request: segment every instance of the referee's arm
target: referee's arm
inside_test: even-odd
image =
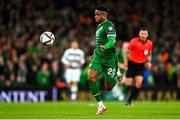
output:
[[[147,57],[147,62],[150,62],[151,64],[152,55],[152,51],[150,51],[148,56]]]
[[[129,49],[125,50],[123,50],[123,54],[124,64],[125,70],[127,68],[128,64],[129,53],[130,53]]]
[[[147,57],[147,64],[146,65],[147,69],[151,69],[152,64],[151,63],[152,55],[152,51],[150,51],[149,55]]]

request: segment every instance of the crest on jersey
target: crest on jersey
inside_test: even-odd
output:
[[[102,26],[99,28],[98,29],[96,32],[96,37],[98,37],[100,33],[100,32],[103,28],[103,26]]]
[[[144,55],[147,56],[149,52],[147,51],[149,50],[144,50]]]
[[[107,28],[109,29],[107,30],[112,31],[113,29],[113,27],[111,26]]]

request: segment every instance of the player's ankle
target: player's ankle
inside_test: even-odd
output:
[[[102,101],[99,101],[98,104],[98,106],[104,106],[104,105]]]

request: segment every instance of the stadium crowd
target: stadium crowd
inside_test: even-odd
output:
[[[70,41],[75,40],[79,42],[81,49],[86,53],[86,63],[83,68],[83,72],[80,85],[88,87],[87,82],[88,57],[92,52],[95,46],[95,36],[94,34],[96,26],[94,22],[94,8],[97,6],[105,6],[110,9],[110,14],[109,18],[115,23],[117,30],[117,49],[125,41],[129,41],[132,37],[136,36],[140,26],[145,25],[149,29],[150,37],[154,44],[153,49],[152,70],[146,70],[144,73],[145,78],[144,82],[144,86],[173,86],[180,87],[180,14],[180,0],[122,0],[98,0],[93,2],[90,0],[45,0],[41,1],[29,0],[28,1],[24,0],[1,0],[0,11],[0,88],[5,87],[16,87],[31,86],[44,87],[57,86],[62,87],[64,82],[63,73],[63,67],[60,60],[64,51],[69,47]],[[51,31],[55,34],[56,38],[55,44],[50,47],[43,46],[39,41],[39,36],[44,31]]]

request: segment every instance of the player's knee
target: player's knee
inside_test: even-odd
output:
[[[108,89],[106,90],[111,91],[113,88],[115,84],[116,83],[106,83],[105,81],[105,89]]]
[[[128,84],[125,80],[125,85],[128,86],[130,86],[130,84]]]
[[[128,86],[132,86],[132,82],[131,81],[125,80],[125,85]]]
[[[90,70],[88,73],[88,81],[91,82],[95,82],[98,77],[98,72],[94,70]]]
[[[112,85],[105,85],[106,90],[110,91],[114,88],[113,87]]]
[[[136,88],[141,88],[142,87],[143,77],[142,76],[139,76],[135,77],[135,84]]]
[[[97,76],[96,74],[92,74],[90,73],[88,77],[88,81],[91,82],[89,83],[96,82]]]
[[[88,81],[91,82],[89,83],[96,82],[96,80],[97,78],[93,76],[89,76]]]

